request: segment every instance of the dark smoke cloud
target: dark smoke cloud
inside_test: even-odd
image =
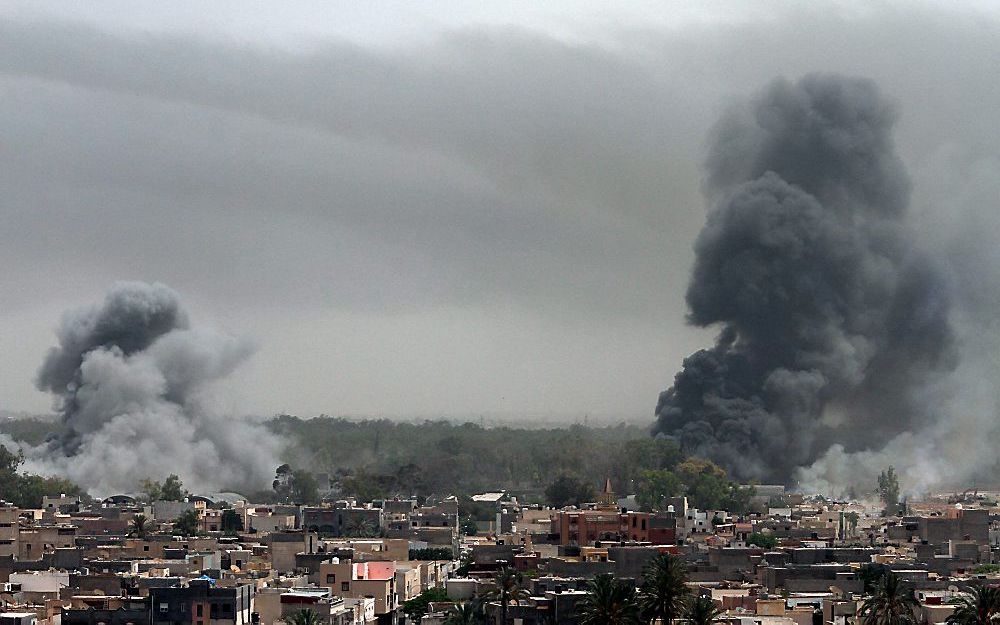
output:
[[[918,392],[926,384],[955,365],[948,286],[934,265],[917,249],[906,222],[910,185],[890,136],[896,114],[871,81],[813,74],[795,83],[777,80],[749,104],[734,109],[717,125],[707,164],[706,195],[712,207],[695,247],[696,260],[687,294],[692,325],[722,328],[715,346],[687,357],[671,388],[660,395],[655,432],[677,437],[688,451],[714,459],[744,479],[790,481],[796,468],[808,466],[836,442],[848,452],[880,448],[899,434],[931,423],[936,407]]]
[[[171,473],[178,473],[188,487],[203,492],[223,489],[264,487],[273,471],[280,442],[259,425],[215,414],[203,405],[204,394],[213,381],[226,377],[254,351],[249,342],[203,329],[192,329],[176,292],[161,284],[125,282],[114,285],[100,305],[66,313],[57,332],[58,345],[50,350],[39,372],[37,386],[54,394],[65,425],[63,436],[35,449],[25,449],[29,470],[66,476],[97,494],[132,491],[143,478],[161,479]]]

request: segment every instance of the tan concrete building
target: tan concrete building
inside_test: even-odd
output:
[[[0,505],[0,557],[19,556],[19,509],[3,501]]]

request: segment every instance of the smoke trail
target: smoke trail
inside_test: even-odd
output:
[[[267,484],[275,466],[279,441],[261,426],[213,414],[199,405],[202,394],[212,382],[228,375],[253,352],[251,343],[203,329],[191,329],[176,293],[162,284],[116,283],[100,305],[66,313],[57,332],[58,344],[50,350],[39,372],[37,386],[54,394],[64,421],[65,433],[41,447],[27,450],[27,468],[40,473],[64,475],[99,495],[134,490],[139,480],[146,478],[160,479],[170,473],[178,473],[189,488],[207,492],[226,488],[258,488]]]
[[[687,357],[673,384],[659,399],[655,432],[678,438],[685,449],[715,460],[741,478],[786,482],[835,444],[845,453],[880,449],[899,435],[933,423],[938,406],[922,392],[957,363],[949,321],[950,293],[942,275],[914,244],[906,223],[910,184],[890,139],[895,113],[870,81],[812,74],[795,83],[777,80],[751,102],[730,111],[716,128],[707,166],[706,195],[712,208],[695,246],[696,260],[687,295],[692,325],[722,327],[716,345]]]

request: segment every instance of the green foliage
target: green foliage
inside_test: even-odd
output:
[[[190,509],[183,512],[173,523],[173,533],[187,537],[198,534],[199,520],[198,512],[194,509]]]
[[[768,550],[774,549],[777,545],[778,541],[776,537],[770,534],[767,534],[756,532],[750,534],[747,540],[747,544],[756,546]]]
[[[244,529],[244,525],[241,517],[235,510],[227,509],[223,511],[220,519],[221,531],[227,535],[235,535]]]
[[[867,625],[913,625],[916,621],[914,610],[919,604],[914,597],[912,590],[906,587],[897,575],[890,571],[886,571],[882,576],[874,590],[874,594],[864,601],[861,608],[862,624]]]
[[[310,609],[302,609],[293,614],[288,621],[288,625],[319,625],[319,618],[316,612]]]
[[[672,623],[682,612],[686,601],[691,592],[687,584],[687,574],[683,561],[672,555],[664,553],[655,557],[644,567],[639,588],[639,599],[642,616],[648,622],[660,619],[665,623]]]
[[[591,485],[569,475],[559,475],[545,490],[546,504],[556,508],[560,508],[570,505],[579,506],[584,503],[594,501],[594,490]]]
[[[891,571],[887,565],[869,562],[862,564],[858,571],[858,578],[863,581],[863,586],[865,594],[872,594],[881,582],[883,576]]]
[[[476,536],[478,532],[478,525],[475,519],[471,517],[464,517],[460,522],[459,529],[462,534],[468,536]]]
[[[183,501],[188,493],[184,490],[183,485],[179,477],[175,474],[171,474],[165,479],[161,488],[161,498],[166,501]]]
[[[976,574],[987,574],[1000,573],[1000,564],[981,564],[974,567],[973,572]]]
[[[452,549],[445,547],[436,547],[438,548],[409,549],[409,560],[454,560],[454,554]]]
[[[446,602],[450,601],[447,592],[444,588],[433,587],[427,589],[414,598],[404,602],[402,606],[404,614],[411,619],[419,623],[422,618],[428,613],[428,604],[432,602]]]
[[[609,476],[618,492],[630,491],[630,482],[641,470],[674,464],[679,451],[673,441],[650,438],[646,426],[625,424],[591,429],[578,424],[570,427],[529,429],[506,427],[485,428],[475,423],[458,424],[446,421],[398,422],[386,419],[357,421],[322,416],[310,419],[282,415],[270,421],[267,426],[290,441],[285,457],[294,465],[314,467],[334,475],[342,492],[367,501],[391,496],[438,493],[471,494],[502,488],[514,490],[523,501],[541,501],[542,493],[537,490],[537,484],[557,475],[576,475],[598,484]]]
[[[885,507],[883,514],[886,516],[891,516],[899,513],[900,489],[898,478],[892,465],[880,473],[877,483],[877,489],[879,496]]]
[[[43,496],[56,496],[61,494],[74,495],[82,495],[82,489],[65,478],[46,477],[17,471],[24,459],[20,454],[15,454],[0,444],[0,499],[7,501],[20,508],[41,508]]]
[[[449,611],[445,621],[445,625],[477,625],[485,620],[479,606],[473,602],[469,602],[464,604],[455,604]]]
[[[40,445],[55,431],[61,429],[61,423],[47,419],[34,417],[0,419],[0,432],[9,436],[12,440],[25,443],[34,446]]]
[[[643,511],[665,511],[667,507],[666,499],[683,495],[684,487],[680,479],[673,471],[665,469],[645,470],[640,472],[636,485],[636,500]]]
[[[1000,613],[1000,589],[984,585],[979,585],[972,588],[970,593],[962,597],[952,613],[946,619],[947,625],[991,625],[995,624]]]
[[[684,619],[688,625],[710,625],[720,615],[720,611],[713,600],[710,597],[700,596],[687,603],[684,613]]]
[[[137,514],[131,518],[131,534],[140,539],[144,539],[146,537],[148,520],[146,516],[142,514]]]
[[[501,609],[501,623],[507,623],[508,606],[512,602],[516,603],[528,598],[529,594],[523,587],[523,576],[512,568],[504,567],[495,574],[493,580],[493,586],[485,594],[485,599],[499,601]]]
[[[183,501],[188,495],[179,477],[175,474],[171,474],[162,483],[147,478],[140,482],[140,488],[150,502],[159,500],[166,501]]]
[[[588,584],[587,595],[578,603],[579,621],[581,625],[640,625],[640,612],[634,584],[617,579],[611,574],[599,574]]]

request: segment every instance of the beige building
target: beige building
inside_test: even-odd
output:
[[[19,509],[5,502],[0,502],[0,557],[19,556]]]
[[[332,558],[331,560],[320,565],[320,584],[331,589],[334,595],[355,599],[369,597],[375,600],[375,614],[380,615],[393,612],[400,604],[396,591],[396,565],[392,562],[363,562],[357,563],[344,559]]]

